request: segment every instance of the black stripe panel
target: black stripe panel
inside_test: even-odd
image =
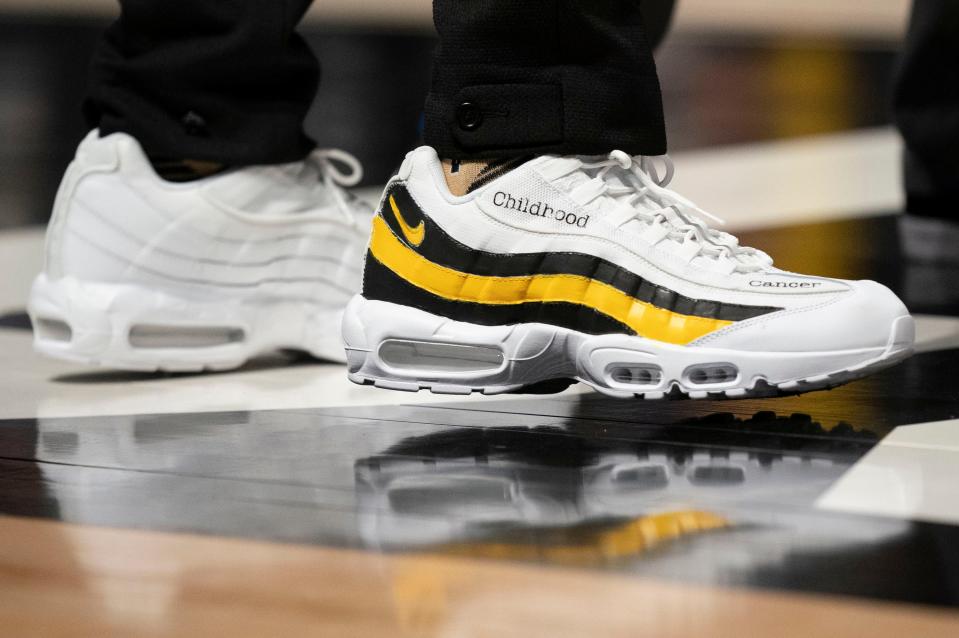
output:
[[[425,241],[415,250],[429,261],[462,272],[483,276],[573,275],[590,278],[609,285],[646,303],[681,314],[727,321],[740,321],[782,310],[775,307],[741,305],[689,298],[664,287],[655,285],[626,269],[596,256],[566,252],[499,254],[473,249],[450,236],[422,211],[404,186],[397,185],[390,190],[406,222],[416,227],[423,220],[426,228]],[[402,239],[403,234],[386,200],[386,209],[381,214],[395,234]]]
[[[593,335],[614,334],[637,334],[631,328],[591,308],[577,304],[548,302],[532,302],[520,304],[496,305],[447,300],[407,282],[368,253],[365,266],[363,296],[368,299],[388,302],[414,307],[427,312],[459,321],[483,325],[513,325],[525,323],[540,323],[553,325]]]

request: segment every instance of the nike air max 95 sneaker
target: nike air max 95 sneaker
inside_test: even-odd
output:
[[[62,181],[47,232],[44,272],[35,279],[28,307],[34,326],[35,348],[43,354],[74,361],[132,370],[192,371],[235,368],[256,354],[279,348],[302,350],[323,359],[343,361],[339,329],[344,306],[359,289],[362,262],[372,210],[341,188],[359,181],[359,162],[341,151],[317,151],[303,162],[237,169],[182,184],[161,180],[134,137],[119,133],[100,138],[95,130],[82,142]],[[344,164],[352,174],[339,171]]]
[[[656,398],[685,395],[695,398],[763,396],[833,387],[899,362],[912,352],[915,326],[904,304],[886,287],[871,281],[844,281],[778,271],[764,252],[740,246],[735,237],[708,227],[703,218],[710,216],[665,187],[673,172],[668,158],[635,158],[617,150],[606,158],[540,157],[478,182],[464,197],[451,194],[437,153],[426,147],[411,152],[387,187],[373,224],[362,291],[347,307],[343,328],[350,378],[357,383],[401,390],[427,389],[442,393],[549,391],[579,380],[610,396]]]

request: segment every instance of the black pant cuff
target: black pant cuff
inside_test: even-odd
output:
[[[205,110],[202,105],[176,113],[170,113],[145,99],[116,90],[111,95],[108,104],[88,102],[85,108],[90,126],[99,128],[102,136],[117,132],[126,133],[136,138],[148,156],[153,157],[212,161],[234,166],[286,163],[301,160],[315,147],[315,143],[302,132],[303,113],[301,108],[268,112],[247,110],[242,108],[224,109],[221,104]]]
[[[565,67],[561,69],[528,71],[498,68],[476,69],[442,65],[442,75],[434,76],[434,87],[427,101],[425,139],[441,156],[464,159],[501,157],[521,154],[602,155],[617,149],[636,155],[660,155],[666,153],[666,137],[658,80],[654,75],[638,78],[636,74],[588,67]],[[516,81],[502,81],[509,76]]]

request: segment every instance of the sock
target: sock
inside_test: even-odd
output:
[[[462,196],[472,192],[529,160],[530,156],[506,158],[484,160],[463,160],[447,159],[442,162],[447,185],[451,193],[456,196]]]
[[[151,157],[150,161],[157,174],[166,181],[175,182],[190,182],[220,173],[228,168],[225,164],[210,161],[183,159],[177,160]]]

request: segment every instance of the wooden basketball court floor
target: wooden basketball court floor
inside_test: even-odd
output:
[[[7,636],[955,636],[959,628],[959,268],[907,263],[897,248],[896,136],[882,131],[724,149],[677,158],[689,171],[685,190],[728,215],[747,243],[769,250],[782,267],[835,276],[876,278],[899,291],[919,319],[920,353],[900,366],[837,390],[789,398],[736,401],[621,402],[575,388],[560,395],[470,399],[401,394],[348,385],[341,367],[279,355],[227,374],[159,376],[106,372],[34,357],[22,298],[39,261],[41,235],[37,229],[0,234],[0,379],[0,625]],[[750,202],[723,201],[724,171],[765,185]],[[799,175],[820,188],[800,188],[781,178]]]

